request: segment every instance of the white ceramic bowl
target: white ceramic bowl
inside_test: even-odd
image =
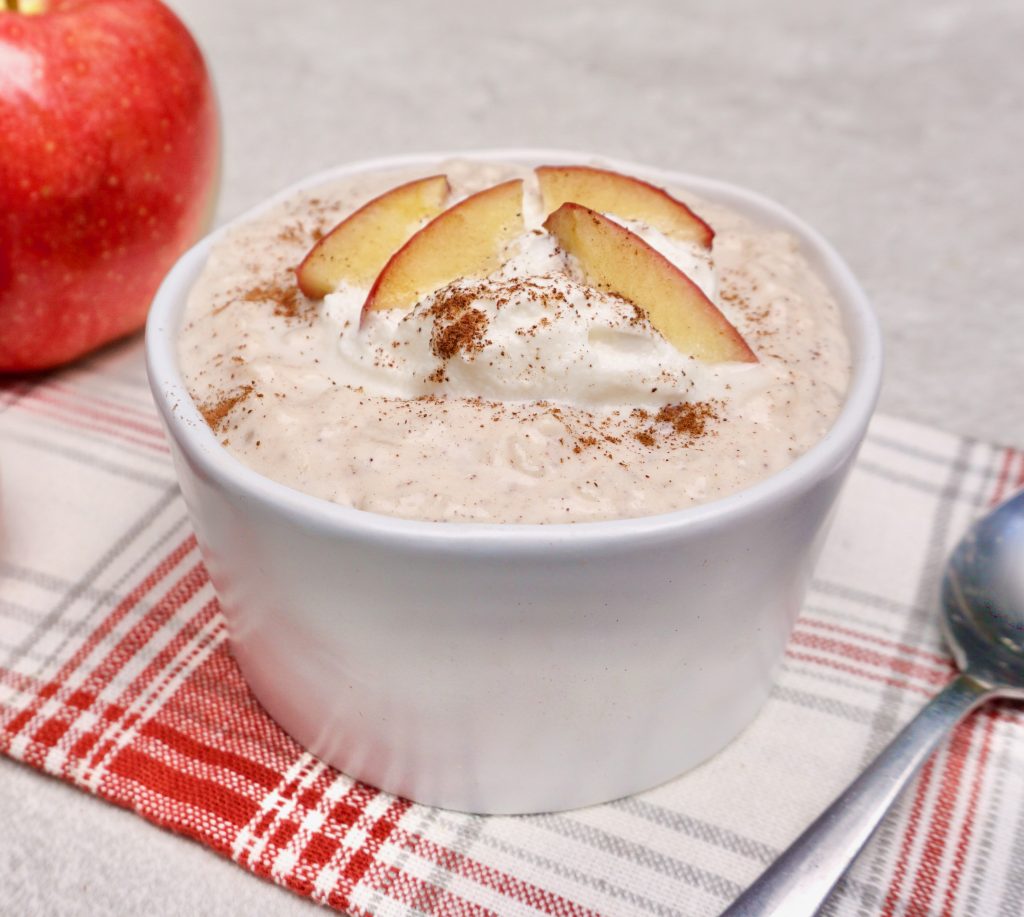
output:
[[[825,438],[786,469],[739,493],[704,505],[652,517],[571,525],[509,525],[418,522],[341,507],[290,489],[249,470],[221,448],[186,393],[174,346],[186,299],[218,232],[182,256],[159,290],[146,328],[150,383],[167,429],[182,490],[228,624],[234,655],[256,696],[282,727],[318,756],[355,778],[423,803],[481,813],[524,813],[580,807],[641,791],[675,776],[718,751],[754,717],[767,696],[806,587],[835,498],[863,437],[880,386],[881,348],[878,326],[860,287],[830,244],[797,217],[758,194],[716,181],[607,160],[610,167],[660,183],[678,185],[794,234],[840,303],[854,356],[854,374],[843,411]],[[347,174],[436,163],[453,156],[540,164],[587,161],[591,155],[547,150],[497,150],[410,156],[357,163],[316,175],[272,199]]]

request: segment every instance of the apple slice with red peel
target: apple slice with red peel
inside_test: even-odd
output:
[[[548,217],[543,226],[556,237],[562,249],[576,257],[588,283],[626,298],[645,311],[653,327],[682,353],[705,362],[757,362],[757,358],[737,330],[689,277],[637,235],[599,213],[576,203],[566,202]]]
[[[391,258],[380,273],[369,293],[363,308],[364,317],[369,311],[400,308],[408,309],[425,296],[456,279],[482,277],[499,267],[502,248],[524,231],[522,180],[512,180],[473,194],[442,213],[412,236]]]
[[[296,270],[299,289],[310,298],[322,298],[335,290],[343,280],[357,286],[369,286],[393,254],[413,233],[424,219],[432,218],[441,212],[451,187],[445,175],[436,175],[402,184],[371,200],[339,223],[312,247]]]
[[[639,179],[612,171],[589,166],[541,166],[536,169],[545,213],[550,214],[567,202],[574,202],[596,211],[613,214],[623,219],[642,221],[672,238],[695,242],[710,249],[714,236],[713,229],[684,204],[660,188]]]

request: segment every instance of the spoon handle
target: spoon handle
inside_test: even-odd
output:
[[[976,706],[995,693],[991,687],[964,673],[953,680],[921,710],[866,769],[721,916],[726,917],[810,917],[815,914],[878,826],[898,794],[948,731]]]

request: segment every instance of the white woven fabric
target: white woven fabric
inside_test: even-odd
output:
[[[43,378],[0,384],[0,483],[3,495],[0,564],[0,748],[8,754],[207,845],[256,873],[344,911],[361,914],[718,914],[840,790],[953,672],[938,631],[937,588],[944,558],[974,516],[1024,482],[1024,454],[877,417],[848,485],[772,698],[754,724],[728,748],[695,771],[644,795],[573,813],[519,818],[470,817],[416,806],[354,783],[312,759],[271,722],[249,695],[231,659],[217,605],[194,543],[144,379],[139,345],[114,348],[81,367]],[[974,715],[926,766],[824,910],[831,915],[975,915],[1017,917],[1024,912],[1024,720],[1021,706],[1001,703]]]

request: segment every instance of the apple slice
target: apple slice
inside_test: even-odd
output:
[[[395,251],[409,238],[423,219],[432,218],[440,213],[451,188],[445,175],[435,175],[400,185],[371,200],[339,223],[312,247],[296,270],[299,289],[310,298],[321,298],[334,291],[342,280],[357,286],[369,286]]]
[[[548,217],[543,226],[557,238],[563,249],[577,258],[589,283],[624,297],[645,311],[653,327],[682,353],[706,362],[757,362],[757,358],[735,328],[689,277],[637,235],[599,213],[576,203],[566,202]]]
[[[613,214],[624,219],[642,221],[673,238],[697,243],[710,249],[714,236],[713,229],[684,204],[661,189],[642,180],[608,170],[587,166],[541,166],[536,169],[545,213],[550,214],[566,202],[575,202],[596,211]]]
[[[363,308],[363,315],[370,311],[399,308],[408,309],[425,296],[458,278],[484,276],[500,266],[501,251],[508,242],[525,231],[522,212],[522,180],[512,180],[473,194],[442,213],[416,233],[391,258],[381,271],[369,293]]]

